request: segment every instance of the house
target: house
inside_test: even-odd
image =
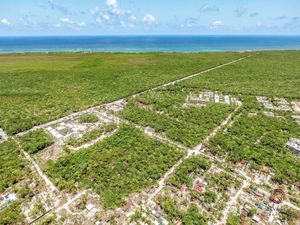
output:
[[[89,204],[86,205],[86,209],[89,211],[90,211],[95,207],[93,205],[89,203]]]
[[[298,182],[296,182],[292,184],[292,189],[294,190],[296,189],[300,190],[300,183]]]
[[[248,217],[249,215],[249,214],[246,210],[242,210],[241,212],[241,216],[244,217]]]
[[[181,194],[182,193],[186,192],[186,188],[183,184],[180,189]]]
[[[290,149],[294,154],[299,155],[300,155],[300,139],[292,138],[287,142],[286,147]]]
[[[11,202],[16,200],[17,199],[16,194],[12,193],[13,194],[7,194],[1,197],[0,200],[0,207],[4,206],[5,205],[10,203]]]
[[[199,193],[203,192],[203,188],[202,190],[203,184],[199,182],[197,182],[194,186],[194,192],[195,190],[198,194]]]
[[[163,225],[168,225],[169,223],[165,218],[161,216],[160,219]]]
[[[259,223],[260,222],[260,218],[257,216],[255,214],[252,218],[255,222]]]
[[[130,199],[124,207],[123,206],[123,211],[126,212],[128,212],[131,208],[133,205],[132,201]]]
[[[246,164],[245,161],[242,160],[242,161],[236,163],[235,166],[236,169],[240,169],[244,168],[245,164]]]
[[[258,206],[258,208],[263,210],[267,210],[267,206],[263,203],[260,203]]]
[[[161,210],[161,206],[158,204],[156,204],[154,208],[156,208],[154,209],[158,211]]]
[[[157,218],[159,218],[160,217],[159,213],[155,210],[151,210],[151,214],[155,216]]]

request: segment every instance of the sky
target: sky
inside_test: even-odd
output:
[[[73,35],[134,35],[153,34],[157,35],[174,34],[191,34],[195,35],[212,34],[252,34],[256,35],[261,34],[300,34],[300,0],[294,0],[183,0],[11,0],[7,1],[0,1],[0,36]]]

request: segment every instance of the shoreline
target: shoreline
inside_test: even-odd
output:
[[[41,54],[45,55],[58,54],[190,54],[211,53],[246,53],[267,52],[272,52],[293,51],[300,51],[300,47],[299,49],[271,49],[251,50],[239,50],[233,51],[235,50],[221,51],[142,51],[138,52],[130,51],[35,51],[15,52],[1,52],[0,50],[0,56],[5,55],[31,55],[29,54],[36,55]]]
[[[152,35],[130,36],[119,36],[114,36],[25,36],[27,37],[18,36],[0,37],[0,54],[31,53],[55,53],[59,52],[74,53],[80,52],[89,53],[157,53],[161,52],[168,53],[182,53],[219,52],[237,52],[260,51],[275,51],[300,50],[300,35],[237,35]]]

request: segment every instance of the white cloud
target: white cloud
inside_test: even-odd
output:
[[[81,27],[85,27],[86,25],[86,23],[82,21],[82,22],[77,23],[78,26]]]
[[[97,5],[94,9],[90,9],[89,11],[91,15],[95,15],[99,13],[100,9]]]
[[[147,24],[150,25],[157,24],[156,18],[152,15],[150,14],[146,14],[143,18],[143,20],[142,21]]]
[[[112,7],[113,8],[117,8],[117,0],[106,0],[106,5]]]
[[[59,23],[55,24],[54,26],[58,28],[63,27],[67,27],[75,29],[80,29],[78,28],[85,27],[87,25],[84,21],[78,22],[76,22],[67,17],[64,17],[59,19]]]
[[[130,22],[131,21],[135,21],[137,19],[136,16],[132,15],[130,16],[129,17]]]
[[[110,18],[110,16],[106,14],[103,14],[102,17],[104,20],[109,20]]]
[[[12,24],[5,18],[2,18],[0,21],[0,25],[7,25],[8,26]]]
[[[73,23],[75,22],[70,19],[66,17],[64,18],[60,18],[60,20],[59,18],[60,22],[67,24],[75,24]]]
[[[224,26],[224,23],[221,21],[219,20],[217,20],[213,22],[212,25],[214,28],[218,28]]]
[[[218,12],[219,10],[219,8],[215,6],[203,5],[205,6],[203,6],[198,10],[201,12]]]

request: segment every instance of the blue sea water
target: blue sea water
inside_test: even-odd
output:
[[[50,37],[0,37],[0,53],[33,52],[70,52],[80,51],[103,52],[209,52],[232,51],[259,50],[287,50],[300,49],[300,36],[52,36]]]

